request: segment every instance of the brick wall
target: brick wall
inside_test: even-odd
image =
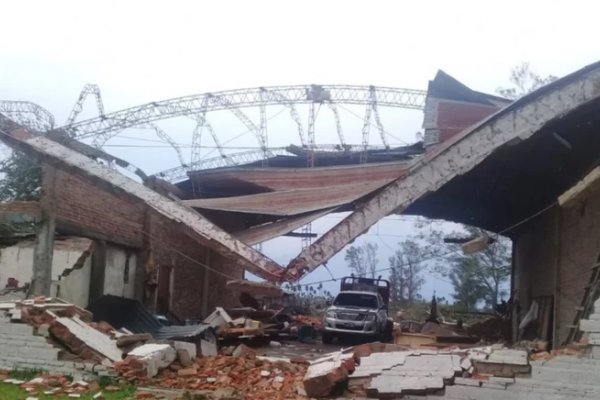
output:
[[[454,135],[475,124],[497,111],[500,108],[478,104],[473,104],[461,102],[457,102],[442,100],[438,105],[438,110],[437,121],[439,132],[439,138],[440,142],[446,141]]]
[[[516,288],[519,288],[519,299],[525,308],[529,306],[532,297],[554,294],[555,301],[555,339],[559,345],[566,339],[575,314],[575,309],[580,303],[590,276],[592,265],[598,261],[600,254],[600,191],[588,191],[587,198],[573,207],[563,208],[556,208],[535,219],[524,227],[515,242],[515,278]]]
[[[39,216],[41,213],[40,203],[36,201],[15,201],[9,202],[0,203],[0,214],[5,213],[22,213],[29,214],[33,216]]]
[[[57,169],[54,186],[57,226],[62,229],[97,239],[108,240],[116,243],[138,247],[142,245],[143,239],[142,234],[145,206],[115,189],[107,187],[94,185],[89,179],[84,179],[68,172]],[[52,188],[45,188],[45,192],[50,192]]]
[[[474,125],[499,110],[499,107],[485,105],[465,102],[431,98],[427,100],[427,104],[425,108],[423,126],[426,132],[426,136],[432,136],[427,145],[444,142],[458,133]],[[435,131],[435,134],[430,133]]]
[[[200,245],[186,234],[177,223],[166,219],[156,214],[151,214],[149,218],[150,222],[148,226],[150,233],[149,239],[154,268],[164,265],[173,267],[173,273],[171,310],[178,318],[201,318],[202,314],[203,293],[205,285],[205,279],[207,272],[203,265],[207,265],[221,274],[208,270],[208,290],[206,310],[210,313],[217,306],[230,307],[238,305],[237,299],[232,298],[230,294],[225,288],[226,282],[232,278],[241,280],[244,271],[213,251],[209,252],[208,248]]]

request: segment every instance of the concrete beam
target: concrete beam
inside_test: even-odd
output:
[[[456,136],[432,151],[411,166],[408,176],[396,180],[358,208],[289,263],[287,271],[287,279],[296,280],[325,262],[382,218],[393,212],[401,212],[421,197],[440,188],[454,177],[466,173],[475,167],[500,146],[525,140],[537,132],[545,125],[600,97],[600,64],[594,64],[557,81],[517,101],[470,130]]]
[[[12,147],[18,148],[30,154],[38,155],[47,162],[78,171],[82,175],[87,176],[96,181],[108,184],[119,189],[125,193],[144,202],[147,206],[166,218],[177,222],[190,232],[199,243],[211,247],[216,251],[232,259],[249,271],[267,280],[280,280],[284,270],[276,263],[219,228],[196,212],[157,193],[141,184],[130,179],[116,171],[95,162],[83,155],[43,136],[35,135],[23,129],[7,118],[0,114],[0,140]]]

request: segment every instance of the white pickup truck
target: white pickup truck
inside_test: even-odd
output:
[[[391,334],[393,323],[388,317],[389,284],[387,280],[355,277],[344,277],[342,281],[339,293],[329,308],[325,311],[322,335],[323,343],[331,343],[336,337],[349,336],[364,338],[365,341],[382,340],[388,339]]]

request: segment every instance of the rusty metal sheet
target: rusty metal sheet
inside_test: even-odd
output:
[[[178,222],[189,235],[203,245],[209,245],[216,251],[230,258],[251,272],[267,280],[279,280],[283,270],[277,263],[233,237],[196,212],[163,196],[143,185],[130,179],[116,171],[97,163],[89,158],[46,137],[35,135],[21,128],[12,121],[0,114],[0,139],[12,147],[18,148],[29,154],[38,155],[43,159],[62,167],[70,168],[78,172],[83,176],[115,187],[133,198],[139,199],[156,212],[166,218]]]
[[[339,206],[350,203],[386,185],[389,181],[358,182],[348,185],[337,185],[334,181],[330,182],[330,186],[321,188],[306,188],[232,197],[203,199],[182,200],[184,204],[196,208],[269,215],[287,216],[300,214]]]
[[[317,188],[330,187],[333,182],[340,185],[352,184],[358,181],[391,181],[405,174],[410,164],[409,160],[408,161],[393,162],[339,166],[303,168],[232,168],[194,172],[190,173],[190,179],[196,184],[201,185],[214,184],[225,185],[229,184],[234,185],[244,182],[270,190],[286,190],[302,188]]]

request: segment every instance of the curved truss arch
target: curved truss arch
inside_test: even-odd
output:
[[[80,139],[96,136],[109,136],[113,132],[155,121],[181,116],[197,114],[202,111],[237,110],[241,108],[284,104],[288,102],[295,104],[310,104],[328,102],[344,104],[365,105],[372,104],[372,91],[376,92],[377,106],[395,107],[422,110],[424,106],[426,91],[385,87],[338,85],[299,85],[297,86],[284,86],[231,90],[213,93],[186,96],[157,102],[153,102],[107,114],[94,118],[66,125],[60,128],[75,138]],[[257,134],[259,130],[252,121],[247,128],[252,128]],[[236,112],[236,116],[241,120],[246,118],[241,113]],[[265,90],[273,94],[268,96],[260,95]]]

